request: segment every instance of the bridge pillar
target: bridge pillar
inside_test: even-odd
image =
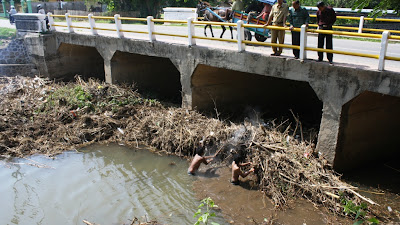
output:
[[[341,103],[323,102],[323,111],[320,125],[320,129],[318,137],[317,149],[320,155],[331,163],[333,164],[335,157],[336,151],[338,144],[339,133],[340,125],[340,121],[342,105]]]
[[[111,62],[112,58],[116,51],[116,49],[111,46],[96,46],[97,51],[98,51],[104,60],[104,66],[105,82],[109,84],[113,84],[112,69]]]
[[[182,88],[182,107],[190,109],[193,109],[192,104],[192,86],[191,82],[192,76],[196,68],[197,64],[195,60],[194,59],[190,59],[178,60],[174,59],[176,60],[171,60],[175,65],[180,72],[180,77]]]

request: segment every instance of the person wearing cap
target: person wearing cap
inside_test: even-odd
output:
[[[13,22],[14,24],[14,16],[17,12],[14,6],[11,6],[10,9],[11,10],[7,13],[9,13],[9,17],[11,25]]]
[[[323,30],[333,30],[332,28],[333,24],[336,22],[336,14],[333,8],[326,6],[324,2],[318,2],[317,6],[318,10],[316,14],[317,16],[318,29]],[[319,33],[318,36],[318,48],[324,48],[325,42],[326,39],[326,49],[333,49],[333,38],[332,34],[325,34]],[[333,54],[331,53],[327,53],[327,57],[330,64],[333,64]],[[323,52],[318,52],[318,61],[323,61]]]
[[[287,4],[282,2],[284,1],[282,0],[278,0],[276,4],[272,7],[269,18],[265,26],[268,26],[272,21],[272,25],[282,27],[286,27],[286,20],[289,12],[289,8]],[[271,34],[271,43],[277,43],[277,39],[279,40],[279,44],[284,44],[285,30],[278,30],[272,29]],[[274,53],[270,55],[274,56],[278,56],[281,55],[283,49],[282,47],[276,48],[278,47],[272,47]]]
[[[290,28],[292,36],[292,45],[300,46],[300,32],[294,31],[294,28],[300,28],[304,23],[307,27],[310,19],[308,11],[305,8],[300,5],[300,1],[297,0],[292,2],[292,6],[293,6],[289,11],[288,21],[290,25]],[[293,53],[296,59],[298,59],[300,54],[300,50],[296,49],[293,49]]]

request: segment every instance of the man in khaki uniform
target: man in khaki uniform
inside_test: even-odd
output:
[[[269,25],[272,21],[272,25],[276,26],[285,27],[286,27],[286,20],[289,13],[289,8],[287,4],[282,2],[284,1],[282,0],[278,0],[277,2],[272,8],[268,21],[265,26]],[[277,39],[279,40],[279,44],[284,44],[285,30],[271,30],[271,43],[277,43]],[[274,53],[270,55],[276,56],[280,56],[282,52],[282,48],[272,47]]]

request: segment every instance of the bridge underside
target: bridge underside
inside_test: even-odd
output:
[[[364,92],[343,106],[339,139],[339,145],[336,153],[335,162],[335,167],[342,170],[349,168],[353,168],[365,164],[377,164],[391,159],[391,158],[400,156],[399,145],[399,137],[400,119],[398,118],[400,114],[400,98],[371,92]]]
[[[66,81],[73,80],[76,75],[80,75],[85,79],[90,77],[104,81],[105,79],[104,65],[104,61],[102,57],[99,53],[96,48],[92,47],[62,43],[59,47],[57,53],[57,57],[55,57],[48,63],[49,71],[52,78],[60,78]]]
[[[225,49],[212,49],[199,46],[188,47],[184,45],[118,38],[56,32],[50,35],[33,35],[25,38],[28,49],[42,76],[72,79],[75,74],[98,78],[113,83],[135,83],[140,92],[146,94],[153,93],[154,97],[180,101],[188,108],[196,108],[200,111],[212,111],[216,105],[219,111],[241,112],[248,106],[257,108],[267,115],[278,117],[288,113],[289,108],[299,115],[302,121],[320,122],[317,151],[340,171],[377,160],[381,160],[399,155],[396,149],[396,140],[399,135],[400,120],[396,117],[400,112],[400,74],[386,71],[381,72],[337,66],[331,66],[327,64],[276,57],[271,57],[249,52],[238,52]]]
[[[292,117],[290,109],[303,120],[318,126],[321,120],[322,108],[322,103],[318,98],[313,90],[307,82],[303,82],[265,76],[203,65],[198,65],[192,77],[192,106],[200,111],[213,111],[216,106],[218,111],[232,116],[234,118],[243,116],[249,109],[261,112],[264,118]]]
[[[130,84],[133,83],[140,93],[147,97],[171,101],[175,103],[181,103],[182,100],[181,93],[180,73],[171,61],[170,59],[166,58],[147,56],[117,51],[111,59],[112,83],[126,83]]]

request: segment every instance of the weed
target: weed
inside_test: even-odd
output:
[[[379,224],[379,220],[375,218],[370,218],[368,220],[365,216],[367,215],[368,209],[367,205],[366,203],[356,204],[351,201],[352,200],[347,200],[342,194],[341,196],[341,203],[343,207],[344,213],[349,216],[354,218],[354,222],[355,221],[353,225],[360,225],[366,223],[373,225],[375,225]]]
[[[15,37],[16,35],[16,31],[15,29],[7,28],[0,28],[0,39],[11,39]]]
[[[202,200],[200,206],[199,204],[197,212],[194,214],[193,218],[194,218],[198,217],[197,222],[193,225],[198,225],[202,223],[203,224],[207,225],[209,221],[209,219],[214,217],[217,215],[213,212],[210,211],[214,208],[218,208],[218,207],[210,197],[209,197]],[[206,207],[206,212],[202,214],[202,208],[205,207]],[[210,223],[213,225],[219,225],[218,223],[212,222]]]

